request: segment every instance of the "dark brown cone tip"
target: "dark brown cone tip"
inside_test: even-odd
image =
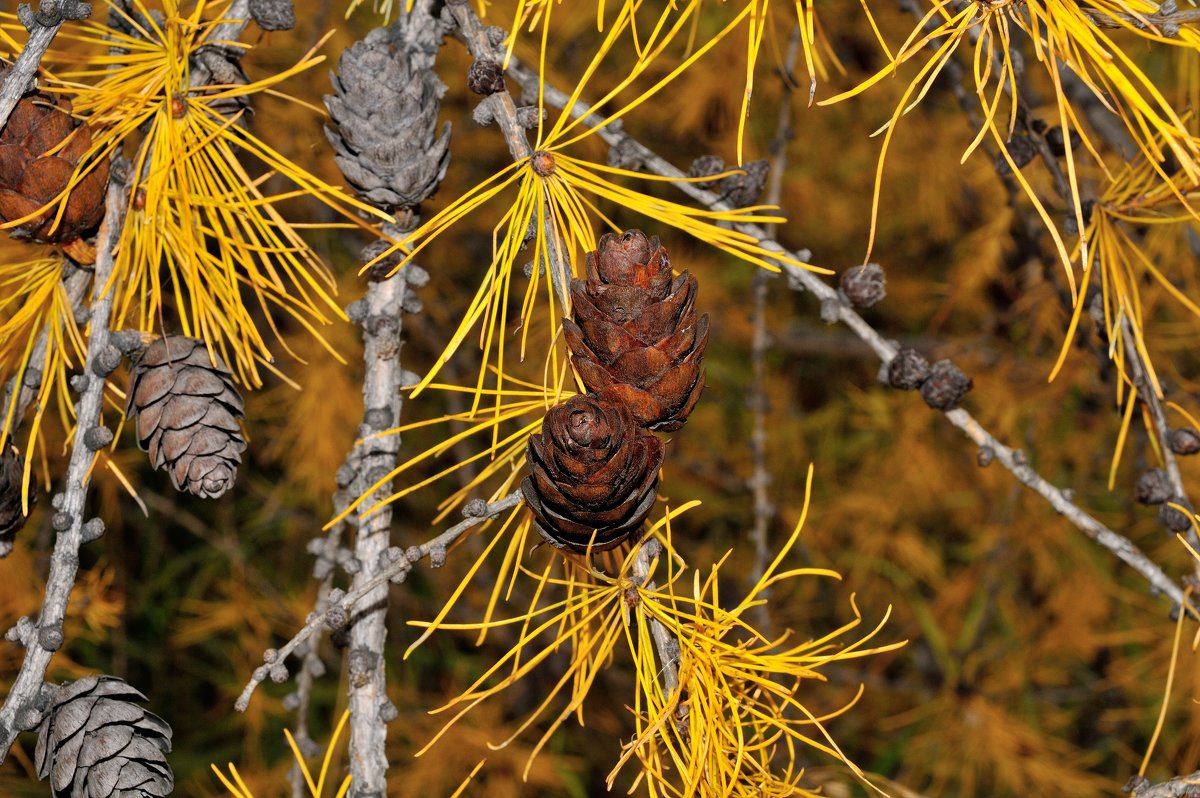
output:
[[[669,260],[657,237],[648,238],[642,231],[634,229],[620,234],[607,232],[599,240],[594,259],[595,274],[589,273],[590,278],[608,284],[633,286],[646,290],[651,289],[654,283],[661,281],[665,271],[668,283],[671,270]]]
[[[637,537],[657,495],[656,487],[663,456],[662,444],[657,437],[640,432],[625,406],[602,396],[576,396],[548,410],[541,433],[532,436],[526,451],[531,473],[521,484],[521,491],[532,512],[539,533],[554,547],[581,554],[610,549]]]

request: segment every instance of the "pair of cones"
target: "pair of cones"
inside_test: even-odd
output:
[[[674,277],[666,251],[657,239],[636,229],[621,234],[609,233],[600,238],[597,251],[587,255],[587,279],[574,279],[571,290],[574,319],[564,319],[564,334],[573,354],[572,361],[589,394],[576,396],[548,410],[541,434],[532,435],[527,452],[531,473],[520,486],[541,535],[554,547],[579,553],[608,550],[637,535],[654,504],[663,456],[662,440],[647,431],[674,431],[682,427],[705,386],[701,362],[708,338],[708,316],[695,314],[696,278],[686,272]]]

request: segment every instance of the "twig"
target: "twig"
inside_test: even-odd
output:
[[[757,585],[762,579],[771,560],[769,533],[775,517],[775,510],[769,495],[771,476],[767,467],[767,446],[766,420],[768,402],[765,385],[766,378],[765,359],[768,343],[766,312],[770,273],[763,269],[757,269],[753,277],[752,294],[753,299],[751,352],[752,374],[749,401],[752,417],[752,429],[750,443],[752,474],[749,484],[753,492],[754,526],[749,534],[755,550],[749,581]],[[778,206],[781,200],[784,175],[788,165],[787,146],[792,137],[792,120],[794,89],[792,74],[799,50],[801,29],[798,24],[792,31],[780,77],[782,95],[778,111],[776,133],[770,148],[772,160],[765,204]],[[770,623],[770,603],[763,600],[754,610],[759,631],[769,635]],[[766,225],[768,232],[774,235],[775,225]],[[769,598],[769,591],[763,591],[763,599]]]
[[[679,686],[678,673],[680,650],[679,642],[662,623],[650,618],[650,631],[661,666],[664,690],[664,694],[669,695]],[[656,541],[651,541],[639,547],[631,568],[632,575],[639,585],[644,596],[652,593],[658,588],[653,581],[648,581],[652,561],[662,553],[662,546]]]
[[[1177,459],[1169,441],[1170,430],[1161,400],[1152,383],[1142,356],[1135,342],[1132,326],[1127,318],[1121,318],[1120,334],[1124,342],[1131,377],[1140,398],[1150,411],[1155,435],[1168,478],[1172,487],[1173,495],[1170,501],[1191,507]],[[1200,550],[1200,539],[1197,535],[1194,525],[1189,523],[1185,533],[1188,542],[1194,550]],[[1200,578],[1200,562],[1194,562],[1195,574]]]
[[[1161,401],[1148,377],[1149,369],[1134,341],[1132,325],[1124,318],[1119,332],[1124,342],[1131,379],[1152,415],[1154,430],[1173,491],[1173,500],[1191,506],[1174,453],[1169,446],[1169,429]],[[1118,119],[1076,75],[1064,66],[1059,66],[1063,83],[1073,102],[1083,107],[1093,126],[1112,148],[1130,157],[1133,149],[1127,132]],[[1030,137],[1060,199],[1069,203],[1074,202],[1068,179],[1043,134]],[[1022,82],[1023,73],[1018,71],[1013,82],[1006,85],[1006,89],[1015,99],[1021,111],[1034,106]],[[962,70],[957,68],[956,95],[964,110],[971,107],[967,93],[961,83],[964,77]],[[1027,217],[1029,213],[1016,205],[1018,196],[1008,175],[1001,173],[1001,178],[1010,189],[1008,197],[1020,216]],[[1164,21],[1175,12],[1174,3],[1164,3],[1156,13],[1147,19]],[[919,19],[925,14],[913,0],[901,0],[900,5]],[[1186,533],[1188,541],[1194,548],[1200,548],[1200,540],[1193,526],[1189,525]],[[1079,198],[1081,205],[1095,202],[1095,196],[1081,192]],[[1070,296],[1060,291],[1059,295],[1068,311],[1072,309]],[[1054,253],[1042,252],[1043,263],[1058,260]],[[1200,577],[1200,563],[1194,563],[1195,574]],[[1036,221],[1025,224],[1032,229],[1038,228]],[[1000,55],[993,56],[999,68]]]
[[[1001,444],[964,410],[956,409],[945,413],[946,418],[980,446],[990,446],[997,460],[1021,482],[1040,495],[1084,533],[1137,571],[1151,586],[1182,606],[1185,600],[1181,588],[1124,536],[1111,530],[1075,505],[1067,493],[1049,483],[1026,464],[1024,455]],[[896,357],[897,349],[841,299],[836,291],[815,274],[782,259],[777,265],[786,273],[790,286],[796,290],[807,290],[819,300],[829,319],[843,322],[885,363]],[[732,210],[720,197],[683,180],[685,173],[621,130],[607,124],[596,133],[611,146],[617,146],[641,159],[648,169],[658,175],[679,180],[672,185],[713,210]],[[750,224],[736,224],[735,229],[757,238],[764,248],[795,260],[808,261],[808,251],[792,252],[770,238],[761,226]],[[538,77],[514,58],[508,70],[526,90],[537,85]],[[576,102],[569,113],[593,128],[605,121],[583,102]],[[546,103],[563,108],[570,99],[566,94],[549,85],[542,88]]]
[[[476,113],[476,119],[482,122],[488,119],[495,121],[504,137],[514,162],[528,160],[535,154],[530,147],[525,130],[518,118],[517,108],[509,91],[504,90],[485,97]],[[503,62],[503,49],[489,38],[488,32],[467,0],[447,0],[447,5],[458,26],[456,34],[464,43],[475,60]],[[564,313],[570,306],[569,291],[572,269],[566,258],[559,241],[551,234],[545,240],[547,251],[547,269]],[[554,230],[553,225],[547,225],[548,230]]]
[[[1097,27],[1114,29],[1123,28],[1131,28],[1139,30],[1148,30],[1158,35],[1173,38],[1178,35],[1180,26],[1191,24],[1200,23],[1200,9],[1192,9],[1178,10],[1175,0],[1169,0],[1160,5],[1158,10],[1153,14],[1137,15],[1112,11],[1102,11],[1095,9],[1081,9]]]
[[[1190,798],[1200,792],[1200,771],[1188,775],[1178,777],[1156,784],[1150,784],[1146,781],[1146,786],[1125,787],[1130,791],[1132,798]]]
[[[97,434],[106,378],[119,359],[119,352],[109,342],[109,321],[115,292],[106,289],[114,264],[114,251],[122,225],[125,202],[125,183],[114,171],[107,190],[105,215],[99,231],[86,362],[86,385],[76,406],[77,423],[64,488],[54,499],[55,514],[51,525],[58,531],[42,606],[37,623],[25,618],[5,636],[26,646],[25,660],[0,712],[0,762],[6,756],[20,731],[32,729],[40,722],[42,711],[38,705],[46,669],[53,654],[63,643],[63,621],[79,563],[79,550],[84,540],[93,540],[103,532],[103,523],[97,518],[84,522],[84,508],[90,470],[98,449],[103,447],[104,434]]]
[[[280,664],[302,644],[323,627],[342,628],[368,595],[376,588],[393,580],[399,581],[421,560],[428,557],[433,567],[440,567],[444,562],[447,550],[472,528],[520,504],[522,497],[517,491],[479,508],[469,508],[477,512],[438,535],[422,544],[405,549],[389,548],[386,553],[390,564],[368,581],[348,592],[334,590],[330,596],[331,604],[327,610],[311,614],[303,627],[285,644],[264,654],[267,664],[257,668],[235,703],[235,709],[244,713],[255,688],[272,675],[272,665]]]
[[[0,88],[0,130],[4,127],[21,98],[29,89],[42,59],[59,30],[66,21],[83,19],[91,15],[92,4],[78,0],[42,0],[36,13],[28,4],[18,5],[18,18],[30,33],[29,37]]]
[[[25,371],[12,377],[5,385],[2,407],[6,410],[10,405],[14,390],[20,385],[15,411],[12,416],[12,429],[8,430],[11,436],[19,424],[45,375],[40,373],[31,373],[34,364],[43,363],[51,334],[51,328],[49,324],[40,333],[27,361],[31,365]],[[77,311],[81,308],[91,276],[90,272],[69,266],[62,283],[72,310]]]
[[[410,266],[368,286],[362,323],[364,334],[364,420],[359,429],[359,439],[346,461],[355,473],[349,492],[354,496],[364,496],[379,477],[395,468],[400,446],[400,435],[379,435],[400,423],[402,374],[400,359],[402,312]],[[351,617],[348,654],[350,726],[350,769],[353,782],[362,794],[386,794],[388,764],[386,754],[387,720],[395,717],[395,708],[387,698],[384,650],[386,644],[388,584],[386,580],[364,592]],[[366,506],[391,494],[391,481],[381,484],[350,521],[356,528],[352,592],[369,583],[389,564],[386,555],[390,542],[392,505]]]
[[[308,714],[314,682],[325,673],[325,665],[320,655],[320,639],[319,635],[297,650],[302,662],[295,676],[296,688],[294,709],[297,718],[294,733],[295,738],[302,751],[316,753],[316,745],[308,731]],[[314,570],[319,582],[317,598],[314,607],[314,612],[323,613],[330,607],[330,596],[333,590],[334,565],[345,523],[339,525],[317,540],[321,547]],[[294,798],[306,798],[311,795],[298,761],[288,772]]]

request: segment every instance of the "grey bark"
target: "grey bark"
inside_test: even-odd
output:
[[[84,513],[88,474],[96,453],[85,442],[86,433],[98,426],[107,374],[96,364],[106,361],[113,347],[109,340],[109,322],[115,292],[105,290],[114,265],[114,250],[122,225],[125,206],[125,184],[114,176],[109,185],[106,200],[106,214],[99,230],[86,360],[88,380],[75,409],[77,422],[68,469],[61,493],[55,497],[56,519],[61,519],[53,551],[43,604],[36,624],[26,619],[20,641],[26,646],[26,655],[19,673],[0,712],[0,762],[7,755],[19,731],[30,729],[41,720],[36,703],[50,659],[60,643],[62,626],[79,563],[79,548],[102,528],[86,519]]]

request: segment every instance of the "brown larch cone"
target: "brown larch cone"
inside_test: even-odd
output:
[[[246,445],[238,420],[244,416],[244,403],[221,359],[211,360],[204,342],[180,334],[162,338],[149,345],[134,362],[126,410],[127,418],[136,415],[139,447],[149,451],[153,467],[167,469],[175,488],[208,498],[220,497],[234,483],[237,468]]]
[[[573,362],[587,388],[626,404],[638,425],[654,430],[671,431],[681,428],[705,387],[701,363],[709,332],[707,314],[697,317],[693,306],[698,283],[686,271],[674,278],[668,256],[657,237],[648,238],[640,230],[629,230],[622,234],[609,233],[600,237],[597,252],[587,254],[587,279],[574,279],[571,291],[574,320],[564,320],[564,334],[573,354]]]
[[[576,396],[546,412],[541,434],[531,436],[527,451],[531,474],[521,483],[522,494],[533,513],[538,531],[551,545],[580,553],[608,550],[632,538],[636,538],[655,501],[658,473],[664,455],[660,439],[640,431],[623,404],[599,396]]]
[[[81,160],[92,145],[91,130],[71,117],[69,103],[37,91],[31,91],[20,100],[0,134],[0,219],[10,221],[27,216],[45,207],[69,186],[78,169]],[[57,204],[15,229],[40,242],[71,242],[97,226],[103,215],[105,191],[109,174],[108,162],[102,158],[84,174],[70,191],[62,217],[55,227]],[[12,65],[0,63],[0,80],[7,76]]]
[[[0,453],[0,557],[4,557],[11,553],[16,533],[24,526],[27,518],[22,499],[22,487],[24,467],[23,458],[15,445],[8,443]],[[31,494],[29,505],[32,507],[36,494]]]
[[[122,680],[107,676],[91,676],[59,688],[39,728],[35,759],[40,780],[49,778],[54,798],[153,798],[170,795],[174,786],[173,774],[166,758],[171,749],[172,730],[166,722],[137,704],[147,698]]]

